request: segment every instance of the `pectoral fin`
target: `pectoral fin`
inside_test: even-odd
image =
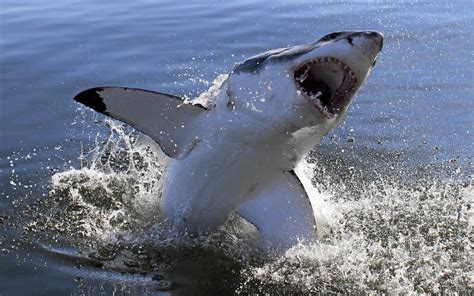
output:
[[[155,140],[160,146],[164,153],[170,157],[177,159],[185,157],[193,147],[199,137],[198,130],[195,125],[196,119],[207,111],[203,106],[185,103],[182,98],[173,95],[140,89],[120,87],[99,87],[86,90],[73,97],[75,100],[101,113],[126,123]]]
[[[238,207],[237,213],[257,227],[261,235],[264,247],[275,249],[286,249],[298,243],[298,239],[309,241],[314,241],[316,238],[316,227],[314,215],[311,204],[304,188],[294,171],[277,173],[261,184],[253,197]]]

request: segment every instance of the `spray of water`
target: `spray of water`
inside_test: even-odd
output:
[[[192,252],[212,252],[212,258],[216,258],[216,252],[236,263],[238,272],[231,275],[238,281],[237,292],[243,294],[259,292],[304,293],[330,292],[355,293],[366,292],[399,294],[414,293],[472,292],[473,286],[472,262],[473,230],[473,195],[472,176],[469,171],[457,168],[448,173],[437,171],[433,165],[416,167],[397,167],[398,154],[386,150],[387,159],[376,160],[369,150],[356,151],[360,158],[356,161],[346,153],[326,153],[337,149],[323,145],[309,155],[306,161],[296,168],[310,197],[318,223],[318,243],[296,245],[283,255],[272,257],[256,256],[251,243],[256,233],[252,226],[234,216],[215,233],[205,236],[188,238],[176,237],[161,221],[159,204],[162,186],[162,176],[168,161],[153,141],[128,129],[125,125],[106,120],[107,136],[99,135],[89,149],[83,148],[80,158],[81,167],[57,172],[52,177],[48,196],[31,212],[40,213],[31,218],[25,228],[54,234],[54,241],[63,241],[88,254],[87,258],[110,270],[131,273],[153,274],[157,270],[167,270],[170,257],[176,260]],[[223,75],[213,83],[216,87],[226,79]],[[71,255],[76,260],[80,256],[76,253]],[[201,97],[209,96],[212,88]]]
[[[278,290],[287,292],[324,293],[334,292],[355,293],[367,292],[397,294],[424,293],[445,293],[451,291],[469,292],[473,289],[472,266],[473,225],[472,206],[474,194],[471,175],[463,176],[457,168],[454,176],[426,174],[426,171],[409,174],[405,171],[387,174],[379,174],[368,166],[362,166],[357,169],[348,166],[346,170],[341,169],[341,158],[322,160],[321,155],[313,153],[310,164],[306,163],[299,170],[305,170],[313,182],[313,188],[309,190],[318,223],[320,242],[313,244],[295,246],[283,256],[259,266],[245,269],[246,281],[238,290],[245,294],[256,289],[262,291]],[[368,157],[364,162],[370,161]]]

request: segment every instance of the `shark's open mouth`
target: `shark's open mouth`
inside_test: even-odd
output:
[[[326,115],[331,116],[335,114],[346,106],[350,98],[354,93],[355,87],[357,80],[355,75],[347,65],[340,60],[332,57],[325,57],[308,61],[297,68],[294,73],[295,81],[298,91],[301,91],[313,105]]]

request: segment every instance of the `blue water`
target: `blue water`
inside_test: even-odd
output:
[[[423,262],[407,247],[408,258],[417,264],[405,270],[399,261],[386,259],[382,265],[391,272],[367,283],[362,278],[371,278],[368,273],[349,267],[346,273],[354,277],[328,276],[323,284],[292,268],[293,256],[280,258],[279,264],[288,265],[287,273],[304,279],[313,290],[296,281],[288,280],[277,283],[265,277],[256,276],[255,268],[263,266],[267,274],[275,273],[272,263],[247,264],[236,263],[228,255],[198,254],[195,258],[177,255],[179,263],[166,277],[174,286],[164,289],[176,293],[262,293],[295,293],[311,291],[366,291],[401,292],[472,291],[472,282],[468,284],[469,265],[460,257],[467,257],[473,243],[467,233],[473,216],[467,206],[472,203],[472,163],[474,136],[474,38],[473,34],[474,18],[471,1],[279,1],[192,2],[160,1],[13,1],[1,0],[0,5],[0,168],[0,295],[23,295],[84,293],[94,295],[103,290],[109,293],[116,290],[123,294],[160,293],[149,277],[153,270],[169,271],[169,267],[145,268],[151,261],[141,262],[140,272],[118,267],[118,263],[95,267],[87,260],[79,264],[90,268],[77,268],[77,253],[88,239],[68,238],[77,220],[61,217],[64,229],[46,224],[46,238],[27,227],[52,214],[40,205],[58,197],[52,190],[63,184],[66,189],[77,188],[63,179],[51,179],[54,175],[85,167],[89,165],[78,159],[82,151],[101,146],[100,139],[110,132],[103,119],[73,102],[72,97],[80,91],[93,86],[110,85],[146,88],[180,95],[195,96],[207,89],[217,75],[229,72],[234,63],[268,49],[309,42],[331,31],[369,29],[383,32],[385,36],[384,49],[373,72],[352,105],[346,122],[319,145],[309,157],[320,164],[313,177],[323,183],[323,190],[336,190],[341,199],[352,200],[355,193],[362,199],[365,186],[398,182],[398,188],[414,189],[412,193],[377,191],[379,195],[395,198],[392,204],[407,206],[403,194],[420,202],[414,206],[422,207],[424,200],[414,193],[420,188],[430,199],[443,205],[438,212],[425,212],[417,223],[444,229],[440,221],[457,224],[453,231],[460,237],[442,241],[446,248],[427,252],[431,265]],[[74,255],[61,256],[47,248],[38,247],[44,243],[63,248]],[[320,271],[321,259],[308,253],[303,253],[317,263],[308,270]],[[374,181],[372,176],[394,169],[393,174]],[[370,245],[382,238],[376,235],[363,238]],[[341,193],[340,184],[348,183],[347,174],[354,183]],[[431,247],[420,231],[410,239],[419,239]],[[428,266],[435,271],[446,272],[446,277],[431,275]],[[393,222],[395,232],[405,227],[417,227]],[[397,271],[403,270],[402,281],[395,285]],[[458,220],[442,220],[455,214],[458,208]],[[387,247],[387,253],[396,254],[394,247]],[[437,221],[428,219],[440,212]],[[410,181],[398,181],[408,174]],[[360,172],[356,175],[349,169],[354,167]],[[343,227],[344,234],[354,230]],[[360,225],[368,221],[358,217]],[[357,227],[354,233],[366,233]],[[437,259],[450,257],[446,262]],[[72,206],[66,202],[58,206]]]

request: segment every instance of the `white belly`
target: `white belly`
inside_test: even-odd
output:
[[[175,161],[171,163],[167,172],[162,201],[162,208],[165,218],[180,231],[199,232],[211,231],[226,221],[229,215],[239,205],[247,199],[258,184],[259,180],[265,173],[264,167],[259,162],[256,155],[247,148],[238,147],[229,144],[221,145],[219,147],[203,145],[199,147],[183,160]]]

